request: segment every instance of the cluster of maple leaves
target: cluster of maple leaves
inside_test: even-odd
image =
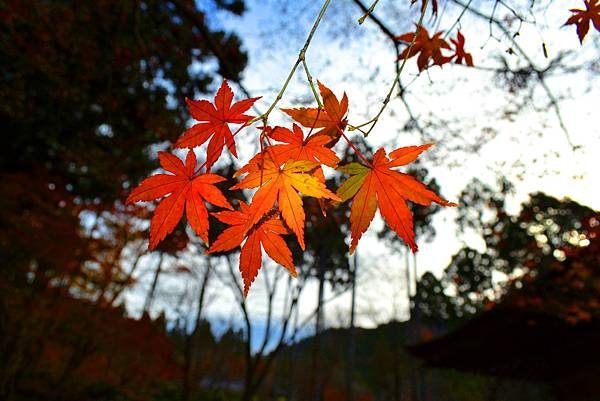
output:
[[[472,67],[474,66],[471,54],[465,51],[465,39],[463,34],[458,30],[456,38],[451,38],[449,43],[442,36],[444,31],[439,31],[430,37],[426,28],[418,24],[414,32],[408,32],[394,38],[395,40],[409,45],[404,50],[398,57],[399,60],[407,59],[419,54],[417,61],[418,70],[422,71],[430,66],[436,65],[441,66],[452,61],[458,64],[465,64]],[[576,25],[576,30],[580,43],[582,43],[592,24],[600,33],[600,0],[584,0],[585,9],[569,9],[572,14],[563,25]],[[432,14],[437,14],[438,7],[437,0],[432,0]],[[427,3],[423,1],[421,10],[423,13]],[[444,51],[451,51],[445,56]]]
[[[226,147],[237,158],[235,135],[250,123],[253,117],[245,114],[258,98],[252,98],[233,103],[233,92],[224,80],[212,103],[206,100],[186,100],[192,117],[199,122],[185,132],[174,146],[188,149],[185,161],[167,152],[159,152],[159,163],[166,173],[156,174],[144,180],[129,195],[127,202],[150,201],[162,197],[151,220],[149,248],[153,249],[175,228],[185,212],[189,224],[199,237],[208,244],[209,214],[206,202],[223,209],[211,214],[228,226],[208,248],[208,253],[228,251],[241,245],[239,266],[243,278],[245,295],[262,265],[262,249],[273,260],[286,268],[293,275],[297,275],[291,252],[282,236],[288,234],[294,234],[301,248],[305,249],[304,232],[305,214],[303,208],[302,195],[320,199],[324,214],[332,203],[352,200],[350,215],[351,237],[350,253],[354,251],[362,235],[368,228],[378,206],[384,221],[416,252],[412,216],[405,200],[428,206],[432,202],[447,206],[455,205],[441,198],[411,176],[394,170],[413,161],[431,145],[402,147],[387,154],[384,149],[377,150],[371,162],[361,155],[362,163],[354,163],[338,166],[340,159],[332,148],[341,138],[348,139],[344,132],[347,124],[348,100],[346,94],[339,100],[331,90],[319,82],[318,86],[323,102],[323,108],[282,109],[296,122],[290,127],[262,127],[261,142],[264,136],[268,144],[244,166],[235,172],[234,177],[244,177],[231,190],[256,189],[250,203],[239,202],[239,207],[236,211],[215,184],[227,179],[209,172]],[[326,187],[323,166],[334,168],[351,176],[334,192]],[[193,149],[207,143],[206,160],[200,167]],[[230,124],[242,124],[235,132],[231,131]],[[310,129],[307,134],[302,127]]]
[[[261,151],[235,173],[234,177],[244,177],[229,190],[256,189],[249,205],[240,201],[237,211],[215,185],[227,179],[209,172],[226,147],[237,158],[235,135],[258,119],[246,113],[259,98],[252,98],[233,103],[234,93],[224,80],[212,103],[206,100],[186,100],[191,115],[198,122],[185,132],[173,146],[188,149],[185,161],[167,152],[159,152],[159,163],[168,174],[156,174],[144,180],[129,195],[127,203],[161,198],[151,221],[149,248],[154,249],[176,226],[185,212],[189,224],[199,237],[208,244],[209,212],[205,202],[226,210],[211,213],[228,226],[208,249],[208,253],[228,251],[241,245],[240,266],[246,295],[262,264],[262,249],[272,259],[296,275],[291,252],[281,236],[293,233],[301,249],[305,249],[304,233],[305,215],[301,196],[318,198],[324,214],[328,207],[337,202],[352,201],[350,212],[351,238],[350,253],[354,252],[361,236],[368,228],[378,207],[384,220],[406,243],[413,251],[417,251],[411,214],[406,200],[426,206],[433,202],[445,206],[456,206],[440,197],[414,178],[394,169],[412,162],[432,145],[401,147],[387,154],[383,148],[378,149],[370,161],[358,152],[361,162],[338,166],[340,159],[332,148],[342,137],[352,145],[344,132],[347,125],[348,99],[345,93],[340,101],[323,83],[317,82],[324,107],[281,109],[294,120],[291,128],[263,126],[260,137]],[[417,65],[419,71],[451,62],[473,66],[472,55],[465,50],[465,39],[461,32],[448,43],[439,31],[432,36],[421,24],[413,31],[394,38],[407,46],[398,59],[408,59],[418,54]],[[600,0],[584,0],[587,10],[571,9],[572,15],[564,25],[576,24],[580,42],[586,36],[591,22],[600,32]],[[334,193],[326,187],[323,166],[335,169],[350,176]],[[207,143],[206,160],[199,168],[194,149]],[[235,132],[231,131],[230,124],[241,125]],[[434,14],[438,4],[433,1]],[[263,147],[263,137],[269,145]],[[309,129],[306,134],[302,127]]]
[[[439,31],[431,37],[425,27],[421,25],[417,25],[415,32],[409,32],[396,37],[395,40],[409,44],[409,46],[399,55],[398,59],[402,60],[410,58],[418,54],[417,63],[419,72],[429,67],[430,59],[433,65],[441,66],[454,60],[455,64],[463,64],[463,61],[467,66],[474,67],[473,59],[471,54],[465,51],[465,38],[459,30],[457,33],[457,37],[449,39],[453,47],[442,37],[443,32]],[[449,55],[443,55],[443,49],[453,52]]]

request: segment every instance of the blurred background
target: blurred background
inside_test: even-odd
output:
[[[419,73],[414,59],[409,60],[387,109],[367,140],[354,131],[351,138],[366,156],[378,149],[434,142],[435,146],[406,170],[459,207],[412,207],[420,251],[413,255],[377,215],[352,258],[348,255],[349,205],[340,205],[323,218],[318,203],[306,198],[306,253],[289,237],[299,275],[293,279],[279,266],[266,260],[246,300],[242,295],[237,252],[206,256],[206,247],[183,221],[153,253],[148,251],[148,231],[154,203],[124,206],[125,197],[145,177],[158,170],[157,151],[167,150],[191,123],[184,98],[211,99],[224,78],[229,81],[238,99],[262,95],[253,114],[265,111],[278,93],[322,5],[320,1],[263,0],[79,1],[0,1],[0,158],[0,400],[274,400],[425,401],[600,400],[600,174],[595,157],[600,147],[600,34],[593,26],[581,46],[573,25],[564,27],[571,7],[586,7],[582,1],[438,0],[438,14],[427,11],[423,22],[430,32],[441,30],[448,39],[461,29],[476,67],[449,64]],[[349,121],[356,126],[376,115],[399,67],[398,55],[405,47],[393,38],[413,29],[419,17],[420,2],[382,0],[361,26],[357,22],[371,4],[368,0],[332,0],[306,56],[312,74],[340,96],[346,91],[350,100]],[[223,157],[214,170],[229,176],[258,150],[258,130],[239,135],[240,158]],[[299,70],[280,105],[284,107],[315,106],[305,75]],[[335,149],[349,162],[355,156],[341,142]],[[326,170],[330,189],[338,186],[342,177]],[[212,219],[210,238],[215,239],[224,226]],[[270,122],[290,124],[280,112]]]

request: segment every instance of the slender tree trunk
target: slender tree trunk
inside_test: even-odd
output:
[[[408,260],[409,259],[405,258],[405,279],[406,293],[408,304],[408,316],[409,322],[412,318],[412,315],[411,317],[412,311],[412,289],[410,268],[408,264]]]
[[[416,297],[417,288],[416,281],[416,270],[411,271],[409,254],[410,250],[407,246],[405,249],[405,262],[408,284],[409,312],[413,302],[413,297]],[[411,375],[411,392],[412,400],[416,401],[420,401],[419,393],[420,371],[418,362],[416,358],[412,357],[410,359],[412,363],[410,377]],[[417,342],[420,323],[419,309],[415,307],[414,311],[411,315],[409,321],[410,325],[408,333],[409,338],[407,342]],[[415,283],[413,296],[413,281]]]
[[[162,269],[163,257],[162,251],[160,254],[158,263],[150,290],[147,295],[144,305],[143,312],[148,313],[152,304],[159,277],[161,273]]]
[[[320,268],[318,274],[319,285],[318,294],[318,298],[315,328],[315,332],[313,344],[312,365],[312,377],[310,389],[310,393],[312,396],[312,400],[317,401],[321,401],[322,396],[321,369],[321,335],[324,317],[323,303],[324,297],[325,271],[323,268]]]
[[[187,329],[187,324],[184,330],[185,339],[184,350],[184,367],[182,387],[182,401],[188,401],[191,393],[195,387],[197,378],[195,374],[194,366],[196,363],[195,355],[197,344],[197,338],[201,321],[205,297],[207,286],[210,278],[212,266],[208,258],[206,271],[203,277],[200,286],[197,304],[197,311],[195,319],[193,331],[188,336]]]
[[[296,388],[295,383],[296,383],[295,370],[297,363],[297,356],[298,352],[297,347],[297,340],[296,335],[298,330],[299,318],[299,311],[300,310],[296,309],[293,326],[293,333],[294,333],[291,344],[289,354],[289,364],[288,387],[288,399],[291,401],[297,400],[298,396],[296,392]]]
[[[353,384],[354,367],[355,347],[355,320],[356,298],[356,279],[358,271],[358,252],[354,252],[353,264],[351,290],[350,328],[349,326],[347,358],[346,371],[346,387],[347,401],[354,401]]]

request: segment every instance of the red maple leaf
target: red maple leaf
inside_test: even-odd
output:
[[[423,151],[429,148],[430,144],[419,146],[412,146],[399,148],[393,151],[387,156],[385,150],[380,148],[374,155],[371,167],[356,163],[350,163],[337,169],[352,176],[337,189],[337,195],[344,201],[353,198],[350,217],[352,239],[350,253],[354,251],[362,235],[368,228],[378,206],[382,216],[389,226],[409,245],[413,252],[417,252],[417,247],[414,237],[412,214],[406,203],[407,199],[418,204],[428,206],[433,202],[445,206],[455,206],[455,204],[444,200],[413,177],[391,169],[413,162]]]
[[[396,37],[394,40],[406,42],[409,46],[399,55],[398,60],[412,57],[420,53],[416,63],[420,72],[428,67],[429,60],[433,60],[433,65],[442,65],[450,61],[451,57],[447,57],[442,54],[442,49],[450,49],[450,45],[441,37],[442,31],[436,33],[431,37],[426,29],[422,25],[417,25],[416,32],[409,32]],[[410,46],[416,34],[416,38],[412,48]]]
[[[430,1],[432,8],[432,13],[433,15],[437,15],[438,11],[438,5],[437,0],[432,0]],[[428,2],[427,0],[422,0],[421,9],[421,13],[424,13]],[[411,0],[411,6],[416,3],[417,0]]]
[[[575,24],[577,27],[576,31],[581,44],[588,32],[590,27],[590,22],[594,25],[595,29],[600,32],[600,0],[583,0],[586,7],[586,10],[576,9],[569,9],[573,14],[565,23],[564,25],[568,25]]]
[[[190,149],[187,154],[185,164],[177,157],[166,152],[159,152],[158,156],[162,168],[173,174],[156,174],[144,180],[132,192],[127,199],[126,203],[132,203],[138,201],[150,201],[164,196],[156,208],[151,223],[149,249],[153,249],[175,228],[182,216],[185,208],[187,219],[191,226],[201,239],[208,243],[208,212],[204,202],[205,201],[224,208],[233,209],[229,203],[218,188],[212,185],[226,180],[222,177],[211,173],[199,174],[195,172],[197,161],[194,152]]]
[[[208,253],[227,251],[237,247],[246,239],[241,249],[239,267],[244,283],[244,296],[246,296],[250,287],[262,265],[262,255],[261,246],[271,259],[283,266],[295,277],[297,275],[291,252],[280,235],[290,234],[289,230],[285,227],[278,213],[268,214],[248,231],[247,226],[252,216],[249,205],[240,201],[240,211],[223,211],[212,214],[219,220],[231,226],[223,231],[210,248]]]
[[[320,129],[316,134],[328,137],[327,147],[332,147],[339,139],[347,124],[348,100],[347,95],[344,93],[341,101],[339,101],[333,92],[318,80],[319,91],[323,100],[323,109],[315,108],[307,108],[281,109],[288,115],[304,127]]]
[[[227,146],[232,154],[237,158],[237,154],[234,137],[229,127],[228,123],[239,124],[245,124],[254,117],[242,113],[247,111],[259,97],[247,99],[232,104],[234,94],[225,79],[214,97],[214,104],[206,100],[194,100],[185,98],[192,117],[199,122],[186,131],[174,146],[180,148],[191,148],[202,145],[211,137],[207,150],[206,168],[208,172],[221,155],[223,147]]]
[[[455,52],[452,58],[455,58],[455,64],[462,64],[464,59],[465,64],[472,67],[474,66],[472,56],[471,54],[465,51],[464,47],[465,43],[465,39],[461,32],[458,30],[456,39],[449,39],[455,47],[454,52]]]

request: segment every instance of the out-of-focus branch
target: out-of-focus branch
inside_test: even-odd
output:
[[[488,15],[460,0],[450,0],[454,3],[468,10],[473,15],[485,20],[499,28],[512,44],[512,46],[516,51],[525,61],[530,69],[533,71],[541,86],[544,90],[557,117],[559,124],[565,135],[566,139],[572,150],[577,150],[580,146],[576,145],[575,146],[571,140],[569,132],[564,122],[560,108],[556,97],[551,89],[548,85],[545,79],[545,70],[538,68],[526,52],[522,49],[508,29],[503,23],[492,15]]]
[[[406,92],[400,80],[400,65],[402,60],[400,58],[400,49],[399,42],[395,39],[398,35],[394,34],[388,26],[371,11],[367,7],[361,0],[352,0],[369,18],[389,40],[390,40],[394,47],[396,55],[395,66],[399,86],[397,95],[401,100],[409,116],[409,120],[413,123],[415,128],[421,135],[424,138],[428,137],[426,132],[415,115],[410,107],[408,102],[406,99]]]
[[[176,8],[180,12],[196,27],[203,38],[210,52],[215,56],[224,72],[229,76],[232,77],[236,76],[233,68],[229,62],[227,57],[223,54],[221,47],[215,42],[199,13],[192,9],[181,0],[169,0]],[[252,97],[250,93],[240,80],[235,80],[237,85],[248,98]]]

